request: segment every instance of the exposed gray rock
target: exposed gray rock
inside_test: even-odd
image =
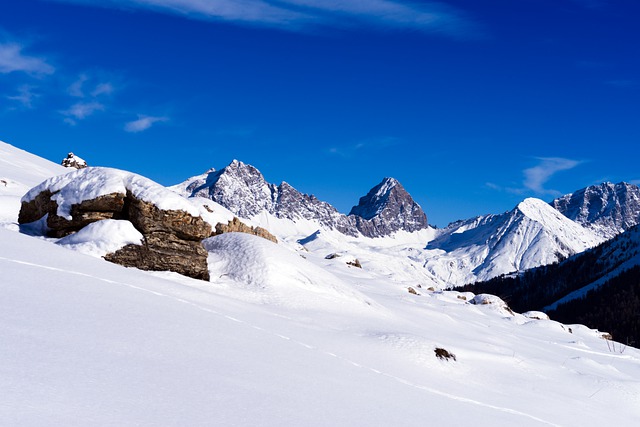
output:
[[[635,185],[623,182],[615,184],[607,183],[591,186],[561,197],[553,201],[551,205],[567,217],[596,232],[606,238],[611,238],[620,233],[627,230],[640,223],[640,188]]]
[[[262,174],[253,166],[234,160],[231,164],[219,171],[211,170],[204,174],[190,179],[173,187],[177,191],[188,197],[203,197],[208,198],[220,204],[242,218],[251,218],[265,211],[277,217],[296,221],[301,219],[317,221],[320,225],[328,229],[334,229],[346,235],[355,236],[361,234],[368,237],[379,237],[389,235],[399,230],[414,231],[427,227],[427,218],[420,207],[396,180],[388,177],[361,199],[360,205],[352,210],[353,215],[348,216],[340,213],[329,203],[318,200],[315,196],[303,194],[284,181],[278,186],[266,182]]]
[[[400,230],[412,232],[427,228],[427,218],[425,213],[398,181],[393,178],[385,178],[381,183],[371,189],[367,195],[361,198],[358,205],[353,207],[350,213],[355,219],[358,230],[364,235],[370,237],[375,237],[389,235]]]

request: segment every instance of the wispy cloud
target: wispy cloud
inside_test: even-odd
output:
[[[53,74],[56,69],[48,63],[42,58],[27,55],[23,53],[24,46],[17,43],[0,43],[0,73],[6,74],[14,72],[24,72],[36,76]]]
[[[640,186],[640,179],[636,180],[630,180],[630,183],[634,185]]]
[[[83,84],[88,80],[88,76],[85,74],[81,74],[67,89],[68,94],[72,96],[81,98],[85,96],[83,89]]]
[[[546,188],[546,184],[559,172],[572,169],[583,163],[583,161],[554,157],[539,157],[537,165],[523,170],[524,179],[521,186],[504,186],[491,182],[486,182],[484,187],[498,191],[503,191],[514,194],[521,195],[529,193],[533,193],[538,196],[551,195],[555,196],[562,194],[557,190]]]
[[[94,87],[92,89],[88,89],[88,95],[86,90],[87,83],[92,79],[86,74],[80,74],[76,80],[68,87],[67,91],[70,96],[79,98],[83,98],[87,96],[90,96],[94,98],[104,95],[109,95],[113,93],[115,88],[112,83],[108,82],[93,83],[90,87]]]
[[[105,83],[101,83],[97,84],[95,88],[90,93],[92,97],[98,97],[102,95],[111,95],[114,91],[115,89],[112,83],[107,82]]]
[[[6,96],[7,99],[19,102],[23,108],[33,108],[33,103],[34,99],[40,96],[40,95],[33,92],[34,87],[30,85],[26,85],[19,86],[17,95],[10,96]]]
[[[138,115],[138,119],[125,123],[124,129],[126,132],[135,133],[141,132],[146,130],[153,126],[156,123],[169,121],[168,117],[158,117],[142,115]]]
[[[79,120],[82,120],[92,115],[96,112],[105,110],[105,106],[99,102],[95,101],[88,102],[79,102],[74,104],[68,109],[60,112],[65,116],[65,122],[71,125],[76,125]]]
[[[382,137],[378,138],[371,138],[354,144],[330,147],[328,150],[329,154],[347,158],[352,157],[364,151],[373,151],[395,146],[401,143],[400,139],[393,137]]]
[[[558,194],[558,191],[545,188],[545,184],[558,172],[572,169],[582,163],[581,161],[562,158],[537,158],[540,162],[539,164],[531,168],[526,169],[523,171],[524,177],[523,186],[527,189],[532,191],[537,194],[542,195],[551,194],[553,195]]]
[[[197,0],[112,0],[107,2],[103,2],[101,6],[114,7],[141,8],[182,15],[190,18],[225,21],[254,25],[274,27],[297,31],[319,26],[328,26],[345,28],[362,25],[391,28],[415,29],[420,31],[439,32],[456,37],[465,36],[475,31],[473,23],[460,11],[439,2],[403,2],[396,0],[369,0],[365,1],[323,0],[219,0],[215,1]],[[53,0],[61,2],[95,5],[94,0]]]

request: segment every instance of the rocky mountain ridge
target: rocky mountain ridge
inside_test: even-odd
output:
[[[353,208],[349,215],[344,215],[329,203],[319,200],[315,196],[302,193],[286,182],[276,185],[267,182],[262,174],[253,166],[235,160],[218,172],[212,169],[204,174],[190,178],[184,182],[172,187],[176,191],[188,197],[201,197],[208,198],[223,206],[242,218],[249,219],[263,212],[267,212],[276,217],[295,221],[299,219],[312,220],[329,229],[334,229],[349,236],[383,237],[401,230],[413,232],[427,227],[427,218],[419,205],[415,202],[398,181],[392,178],[386,178],[361,199],[359,204]]]
[[[552,206],[569,218],[584,226],[591,229],[605,238],[611,238],[624,231],[640,223],[640,187],[624,182],[616,184],[606,182],[601,184],[587,187],[570,194],[565,195],[551,202]]]

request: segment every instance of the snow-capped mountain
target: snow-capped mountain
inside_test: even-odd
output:
[[[375,237],[388,236],[399,230],[411,232],[427,228],[427,218],[419,205],[415,202],[398,181],[392,178],[386,178],[361,199],[359,205],[354,207],[349,216],[339,213],[336,208],[312,195],[303,194],[284,181],[279,185],[268,183],[257,168],[236,160],[218,172],[212,169],[205,174],[193,177],[171,188],[188,197],[204,197],[213,200],[242,218],[251,219],[265,212],[277,218],[295,221],[303,219],[313,221],[323,228],[336,230],[348,236],[356,236],[360,234],[367,237]]]
[[[511,211],[498,215],[490,215],[451,224],[440,237],[429,243],[427,249],[442,251],[442,254],[433,256],[426,260],[425,265],[434,274],[449,285],[460,285],[478,280],[486,280],[499,275],[521,271],[542,265],[551,264],[600,243],[603,239],[591,231],[565,217],[543,200],[528,198]]]
[[[616,184],[608,182],[602,184],[591,186],[561,197],[551,202],[552,206],[569,218],[591,229],[605,238],[610,238],[640,223],[640,188],[635,185],[623,182]]]
[[[373,237],[389,235],[400,230],[411,232],[427,228],[427,217],[423,210],[412,198],[400,183],[395,178],[384,178],[382,182],[370,190],[368,194],[360,199],[358,205],[352,208],[349,215],[354,217],[358,230],[364,235]]]

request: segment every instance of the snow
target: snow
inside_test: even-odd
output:
[[[102,257],[109,253],[113,253],[125,246],[129,244],[140,244],[143,239],[143,235],[135,228],[131,222],[124,220],[116,220],[108,219],[89,224],[79,231],[75,233],[60,239],[56,242],[58,245],[84,253],[98,257]]]
[[[6,227],[11,223],[17,223],[17,218],[20,206],[20,197],[32,187],[52,176],[69,172],[66,168],[22,150],[4,142],[0,141],[0,222]]]
[[[242,298],[251,301],[295,308],[311,309],[320,306],[331,309],[343,306],[348,310],[365,309],[371,305],[365,296],[354,290],[346,283],[334,275],[306,260],[303,254],[298,254],[262,238],[243,233],[227,233],[203,240],[204,247],[209,251],[209,268],[211,277],[222,279],[217,281],[225,284],[237,296],[242,292]]]
[[[22,202],[30,202],[45,189],[53,193],[52,199],[58,203],[58,215],[71,220],[71,207],[83,201],[114,193],[126,194],[128,190],[138,199],[151,203],[163,210],[182,210],[194,216],[200,216],[200,208],[183,197],[148,179],[136,174],[116,169],[100,167],[89,167],[71,172],[64,175],[50,178],[28,191],[22,198]]]
[[[419,237],[400,234],[385,239],[357,239],[324,229],[302,245],[293,236],[277,245],[253,236],[234,233],[209,238],[211,282],[203,282],[171,273],[145,272],[112,264],[68,247],[127,233],[125,222],[97,224],[69,238],[65,246],[0,227],[0,419],[3,425],[36,426],[46,425],[193,426],[226,425],[276,426],[421,426],[425,425],[528,426],[637,425],[640,421],[640,351],[631,347],[611,351],[601,334],[586,327],[504,313],[496,297],[428,289],[426,281],[415,296],[406,291],[427,270],[418,265],[424,255],[424,239],[437,237],[437,230],[424,230]],[[360,259],[363,269],[346,266],[340,259],[324,259],[331,251]],[[438,360],[433,352],[438,346],[456,355],[456,361]],[[227,215],[212,204],[213,215]],[[498,304],[469,304],[474,299]],[[0,175],[20,181],[0,168]]]

